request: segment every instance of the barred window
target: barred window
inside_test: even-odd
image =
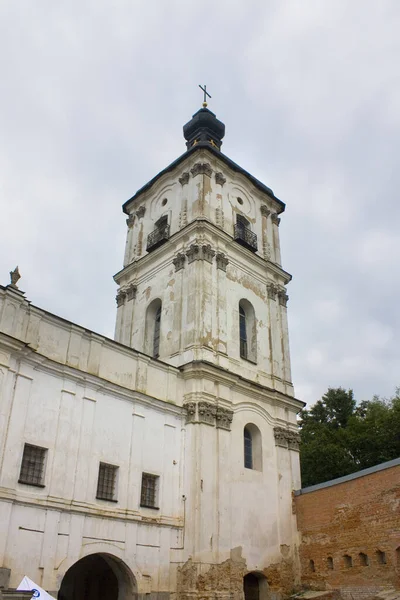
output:
[[[23,483],[40,487],[44,487],[44,478],[45,462],[47,451],[47,449],[29,444],[25,444],[23,454],[19,478],[19,483]]]
[[[116,494],[116,488],[118,467],[110,464],[100,462],[99,467],[98,480],[96,498],[111,501],[117,501]]]
[[[153,475],[146,473],[142,473],[142,480],[141,493],[140,506],[152,508],[158,508],[158,486],[159,476]]]

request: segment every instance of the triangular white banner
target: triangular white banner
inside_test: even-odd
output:
[[[33,595],[31,600],[55,600],[55,598],[49,594],[29,578],[25,576],[17,588],[18,591],[32,591]]]

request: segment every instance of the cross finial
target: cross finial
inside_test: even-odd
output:
[[[206,108],[207,106],[207,98],[208,96],[211,100],[211,95],[207,92],[205,83],[203,88],[203,86],[199,84],[200,89],[202,90],[204,94],[203,107]]]

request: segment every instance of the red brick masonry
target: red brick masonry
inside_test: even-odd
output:
[[[294,499],[298,526],[301,536],[300,556],[302,573],[302,583],[316,589],[340,588],[345,597],[347,588],[351,597],[364,598],[373,596],[382,586],[392,585],[400,589],[400,458],[351,475],[297,491]]]

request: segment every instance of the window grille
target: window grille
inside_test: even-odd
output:
[[[169,239],[170,233],[170,227],[168,224],[168,217],[163,215],[155,224],[155,228],[148,236],[146,250],[150,251],[158,247]]]
[[[156,313],[154,327],[153,348],[153,357],[157,359],[159,355],[160,335],[161,313],[161,307],[159,307]]]
[[[247,359],[248,355],[247,342],[246,319],[245,311],[242,306],[239,306],[239,319],[240,341],[240,357]]]
[[[141,496],[140,505],[144,507],[157,508],[157,499],[158,483],[159,477],[151,474],[143,473],[142,477]]]
[[[236,219],[236,223],[234,226],[234,238],[236,241],[254,252],[256,252],[258,248],[257,241],[257,235],[251,231],[249,222],[246,218],[241,215],[237,215]]]
[[[116,466],[104,463],[100,463],[99,466],[98,480],[96,498],[111,501],[116,501],[116,484],[118,467]]]
[[[252,437],[251,433],[246,427],[244,430],[244,464],[245,468],[252,469],[253,469],[253,458]]]
[[[23,483],[40,487],[44,487],[44,468],[47,449],[29,444],[25,444],[23,454],[19,478],[19,483]]]

